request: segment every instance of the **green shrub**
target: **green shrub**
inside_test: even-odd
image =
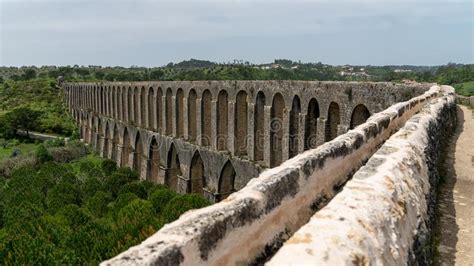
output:
[[[68,204],[75,204],[80,205],[81,203],[80,191],[78,187],[68,183],[60,182],[51,189],[48,192],[46,199],[46,204],[51,213],[55,213],[59,209]]]
[[[48,161],[52,160],[52,156],[50,155],[48,151],[44,145],[40,144],[41,145],[38,145],[35,151],[35,155],[38,160],[43,163]]]
[[[177,195],[176,193],[168,189],[159,189],[161,190],[156,190],[154,193],[149,196],[149,200],[152,204],[156,212],[156,213],[160,213],[163,210],[167,203]]]
[[[97,166],[96,168],[96,164],[90,160],[86,159],[84,159],[78,162],[79,167],[79,171],[87,177],[94,177],[96,178],[102,176],[101,171]]]
[[[104,174],[107,176],[111,175],[113,172],[117,170],[117,166],[116,162],[112,160],[106,159],[101,162],[101,168]]]
[[[79,158],[85,155],[85,151],[83,148],[66,146],[67,147],[56,147],[50,148],[49,152],[50,152],[52,159],[57,162],[63,163],[70,162]]]
[[[43,210],[36,204],[26,201],[17,204],[9,205],[5,205],[5,209],[3,211],[3,222],[5,227],[15,228],[25,228],[26,223],[35,219],[43,214]]]
[[[86,207],[91,211],[91,213],[97,217],[102,217],[106,215],[108,211],[108,204],[113,201],[112,195],[108,192],[98,191],[94,196],[89,198],[86,203]]]
[[[81,186],[82,196],[83,194],[83,199],[86,200],[90,197],[94,196],[98,190],[99,191],[104,190],[104,185],[99,179],[92,177],[87,177],[84,181]]]
[[[129,193],[133,193],[142,199],[146,199],[147,198],[147,194],[146,185],[145,185],[140,181],[133,181],[122,186],[118,193],[120,196],[120,194]]]
[[[64,138],[60,137],[58,138],[56,138],[45,141],[44,144],[47,147],[63,147],[65,146],[65,142]]]
[[[126,175],[119,173],[114,173],[109,177],[105,179],[105,189],[113,194],[114,197],[116,197],[118,193],[124,185],[128,183],[130,181],[129,180]]]
[[[168,202],[161,213],[161,218],[164,223],[169,223],[179,218],[180,215],[189,210],[194,209],[201,208],[209,205],[208,201],[200,195],[196,194],[187,194],[185,195],[178,195],[176,196]]]
[[[131,202],[125,207],[120,210],[118,215],[116,224],[120,227],[119,231],[119,235],[125,235],[129,234],[133,237],[137,237],[140,235],[140,231],[144,228],[146,228],[154,224],[156,217],[155,212],[152,205],[149,201],[140,199],[136,199]]]
[[[125,193],[118,195],[117,199],[115,201],[112,206],[114,211],[114,213],[118,214],[119,211],[126,206],[131,202],[136,199],[138,199],[138,196],[133,193],[128,192],[130,193]]]
[[[32,157],[29,157],[21,156],[19,157],[9,158],[1,160],[0,161],[0,177],[3,177],[2,176],[7,178],[12,176],[13,172],[14,172],[19,169],[26,167],[31,167],[36,166],[37,162],[36,158]]]
[[[116,173],[122,174],[122,175],[126,176],[129,181],[134,181],[139,179],[137,172],[134,171],[127,167],[121,167],[117,169]]]
[[[90,215],[77,205],[73,204],[68,204],[57,211],[56,216],[62,217],[66,222],[73,230],[88,223],[93,219]]]

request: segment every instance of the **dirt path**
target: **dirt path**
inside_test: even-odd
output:
[[[439,195],[439,225],[440,243],[438,249],[439,253],[438,260],[438,265],[474,265],[474,110],[458,105],[458,124],[448,149],[448,154],[445,162],[446,172],[446,183],[443,184]]]

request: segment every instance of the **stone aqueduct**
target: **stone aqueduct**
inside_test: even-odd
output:
[[[100,155],[116,161],[118,165],[131,167],[139,171],[141,179],[165,184],[180,193],[201,193],[211,201],[219,201],[243,187],[264,169],[276,167],[286,160],[329,141],[366,121],[370,115],[382,111],[393,104],[423,93],[428,87],[419,85],[399,85],[387,83],[326,82],[306,81],[161,81],[147,82],[63,83],[63,87],[69,108],[80,128],[81,138],[97,150]]]

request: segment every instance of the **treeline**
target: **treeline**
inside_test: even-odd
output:
[[[166,223],[172,222],[187,210],[204,207],[209,204],[202,196],[194,194],[179,195],[161,185],[139,180],[137,174],[128,168],[117,168],[115,162],[88,156],[68,162],[58,161],[51,153],[51,149],[39,144],[35,155],[30,162],[14,169],[8,176],[0,174],[0,265],[74,265],[97,264],[120,253],[130,247],[139,243],[154,233]]]
[[[25,81],[20,81],[8,80],[0,85],[0,136],[8,139],[15,138],[19,138],[18,134],[19,130],[28,131],[35,131],[47,133],[51,133],[66,136],[71,136],[77,131],[74,122],[68,113],[62,99],[62,91],[56,84],[55,79],[44,79],[36,78],[36,79]]]

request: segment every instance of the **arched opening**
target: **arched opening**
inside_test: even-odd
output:
[[[165,185],[167,185],[171,190],[175,191],[177,190],[178,176],[182,176],[181,172],[179,158],[174,143],[172,143],[168,152],[167,165],[168,170],[165,179]]]
[[[183,102],[184,98],[183,89],[179,88],[176,94],[175,119],[176,117],[176,136],[179,137],[183,137],[184,131],[184,119],[183,117],[184,113],[184,109]]]
[[[119,137],[118,128],[115,124],[114,126],[112,142],[112,150],[111,159],[115,161],[117,161],[117,152],[119,141]]]
[[[159,145],[155,137],[153,137],[151,142],[150,143],[149,152],[148,157],[149,155],[148,171],[148,175],[147,173],[148,180],[158,184],[159,180],[159,172],[160,160]]]
[[[247,155],[247,145],[248,123],[248,114],[247,93],[244,91],[240,91],[237,95],[236,99],[235,114],[235,119],[234,123],[235,127],[234,131],[235,133],[235,155],[238,156]]]
[[[154,98],[153,92],[153,88],[151,86],[148,91],[148,100],[147,104],[148,114],[147,127],[151,129],[155,129],[154,123],[155,119],[154,114],[155,114],[154,110],[154,106],[153,103],[155,102],[153,98]]]
[[[127,128],[125,128],[124,131],[122,142],[122,150],[120,166],[125,167],[129,166],[130,147],[130,139],[129,134]]]
[[[146,118],[147,110],[146,112],[147,100],[147,96],[145,87],[142,87],[140,93],[140,105],[139,103],[140,111],[140,125],[143,127],[147,127]]]
[[[166,111],[165,115],[166,123],[166,135],[172,135],[172,92],[171,88],[168,88],[166,92],[166,108],[165,106]]]
[[[156,99],[157,111],[156,116],[157,124],[157,128],[159,132],[164,132],[162,131],[163,121],[163,103],[162,105],[163,96],[162,89],[158,87]]]
[[[140,90],[136,87],[135,86],[134,93],[134,99],[133,97],[134,103],[134,119],[135,125],[140,125],[140,101],[139,103],[140,95]]]
[[[217,150],[225,150],[227,149],[228,127],[228,95],[226,91],[225,90],[221,90],[218,95],[217,106]]]
[[[127,103],[128,111],[128,115],[127,120],[128,122],[132,122],[134,120],[133,117],[133,110],[132,106],[133,96],[133,92],[131,87],[129,87],[128,90]]]
[[[274,167],[280,165],[283,161],[282,152],[283,142],[283,113],[285,106],[283,98],[281,94],[277,93],[274,97],[271,109],[270,140],[270,167]]]
[[[366,106],[362,104],[358,104],[354,109],[351,116],[350,129],[353,129],[359,125],[365,123],[368,118],[370,117],[370,113]]]
[[[227,161],[222,170],[220,176],[218,186],[218,194],[217,201],[220,201],[226,198],[232,193],[235,191],[234,186],[235,176],[236,174],[233,166],[231,162]]]
[[[197,114],[197,102],[196,104],[197,96],[195,89],[191,89],[188,96],[188,130],[189,140],[194,141],[196,140],[197,136],[197,120],[196,122]]]
[[[211,115],[211,104],[212,98],[211,94],[209,90],[205,90],[202,95],[201,108],[201,145],[204,146],[210,146],[211,142],[212,134],[211,128],[212,130]]]
[[[139,177],[140,176],[144,153],[143,150],[143,146],[141,141],[141,137],[139,132],[138,131],[135,140],[135,153],[133,157],[133,169],[137,171],[139,173]]]
[[[326,123],[325,132],[325,142],[330,141],[335,138],[337,137],[338,131],[338,126],[340,123],[340,111],[339,106],[336,102],[331,102],[329,106]]]
[[[320,116],[318,103],[316,99],[312,98],[309,103],[307,111],[306,119],[305,124],[305,137],[304,150],[307,150],[312,149],[317,147],[317,120]]]
[[[300,100],[298,96],[294,96],[292,104],[292,106],[289,117],[289,158],[291,158],[297,155],[299,151],[299,117],[301,110]]]
[[[255,105],[254,118],[254,161],[263,161],[264,159],[265,136],[264,133],[265,123],[264,112],[265,100],[265,96],[263,92],[258,92],[256,99]]]
[[[197,151],[196,151],[193,157],[191,162],[190,175],[190,193],[196,193],[201,194],[203,193],[204,181],[204,165],[199,152]]]

